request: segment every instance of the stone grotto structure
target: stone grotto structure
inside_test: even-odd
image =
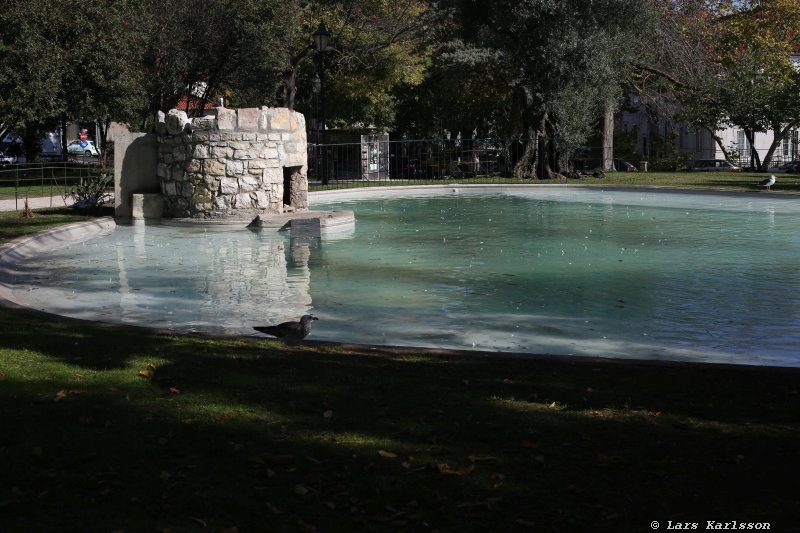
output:
[[[184,111],[172,109],[158,125],[159,141],[157,171],[164,203],[163,217],[175,219],[210,219],[244,221],[253,220],[256,216],[306,211],[308,207],[307,154],[305,120],[302,114],[283,108],[262,107],[241,109],[218,108],[213,115],[189,119]]]
[[[248,226],[279,229],[289,227],[297,234],[317,235],[320,229],[354,224],[352,211],[312,212],[308,210],[307,147],[304,115],[287,109],[266,107],[234,109],[221,107],[207,111],[204,116],[189,118],[184,111],[175,109],[160,114],[156,133],[120,133],[113,136],[115,155],[115,219],[118,223],[146,224]]]

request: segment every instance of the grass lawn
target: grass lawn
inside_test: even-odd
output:
[[[574,358],[508,358],[457,353],[308,343],[294,347],[263,339],[184,335],[60,319],[10,306],[0,307],[0,531],[652,531],[650,522],[695,522],[704,530],[707,521],[769,522],[773,531],[796,530],[800,495],[794,487],[800,468],[795,452],[800,430],[800,369],[622,362]],[[4,239],[31,229],[4,213],[0,225]],[[57,211],[46,216],[21,220],[42,227],[67,221]]]
[[[360,181],[325,185],[310,183],[311,191],[358,187],[368,187],[392,185],[413,184],[475,183],[562,184],[593,186],[628,186],[726,190],[737,191],[765,191],[756,185],[769,174],[740,172],[734,173],[699,172],[638,172],[634,173],[616,172],[608,172],[605,178],[584,177],[580,179],[558,180],[522,180],[499,178],[479,177],[455,179],[421,180]],[[770,192],[800,192],[800,174],[778,174],[777,183]]]
[[[20,236],[31,234],[59,225],[73,222],[77,222],[100,216],[113,216],[113,206],[102,206],[92,210],[86,210],[79,212],[73,209],[65,208],[38,209],[34,210],[35,218],[25,218],[21,216],[21,211],[10,211],[0,212],[0,244]],[[24,206],[24,201],[19,203]]]

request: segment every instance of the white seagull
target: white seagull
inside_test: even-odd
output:
[[[759,182],[758,186],[761,187],[766,187],[768,191],[769,189],[770,191],[771,186],[775,184],[776,180],[776,176],[772,175],[770,177],[763,180]]]

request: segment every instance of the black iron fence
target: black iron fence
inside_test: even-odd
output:
[[[523,140],[468,139],[414,140],[389,141],[385,136],[368,138],[360,143],[334,144],[308,144],[308,175],[311,187],[349,187],[382,183],[411,183],[479,179],[513,180],[514,166],[524,152],[525,144]]]
[[[65,205],[65,201],[58,201],[58,197],[63,197],[77,185],[82,185],[86,180],[98,177],[103,173],[113,172],[112,168],[103,169],[98,165],[72,161],[68,162],[50,162],[0,165],[0,200],[6,204],[13,203],[11,208],[17,210],[23,209],[25,199],[46,197],[53,198],[52,206],[57,207]]]

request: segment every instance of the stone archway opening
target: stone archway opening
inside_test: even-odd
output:
[[[307,177],[303,175],[301,166],[283,167],[283,212],[305,211],[308,207],[307,193],[308,187]]]

